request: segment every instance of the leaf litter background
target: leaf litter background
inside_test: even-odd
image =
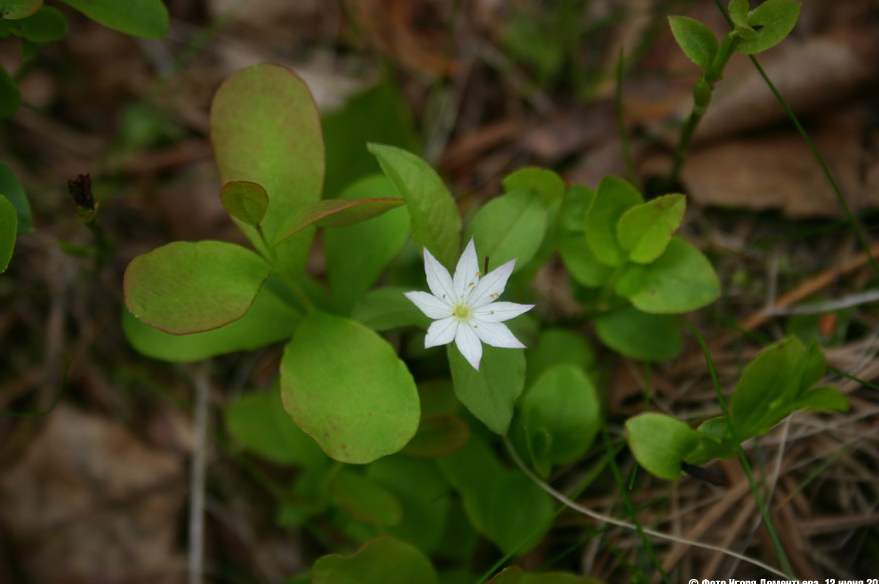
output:
[[[378,169],[365,150],[365,141],[391,142],[424,152],[458,193],[464,214],[499,192],[499,179],[514,169],[533,164],[557,169],[569,181],[594,186],[606,174],[628,175],[620,131],[622,122],[638,180],[645,183],[668,168],[678,122],[687,112],[696,69],[676,48],[664,17],[687,13],[723,33],[726,27],[713,2],[632,1],[368,0],[344,2],[250,0],[169,0],[172,30],[162,42],[127,38],[68,11],[69,38],[44,47],[20,84],[26,105],[4,124],[0,154],[22,180],[34,206],[37,231],[20,238],[10,269],[0,279],[0,411],[52,411],[44,416],[0,417],[0,582],[183,582],[186,577],[186,508],[192,443],[192,378],[210,379],[212,415],[209,452],[207,574],[210,581],[281,581],[307,568],[325,550],[309,538],[275,527],[273,496],[244,470],[255,468],[283,483],[290,475],[239,453],[228,441],[216,412],[244,391],[269,387],[280,348],[216,359],[209,371],[163,364],[138,356],[127,344],[120,329],[120,276],[130,258],[175,239],[242,240],[222,209],[207,131],[209,101],[220,82],[242,66],[264,61],[285,64],[305,76],[327,118],[329,196],[358,175]],[[725,389],[761,346],[735,331],[739,327],[771,340],[793,330],[823,340],[830,364],[868,381],[879,378],[878,312],[872,303],[814,315],[766,314],[763,309],[842,298],[874,289],[876,277],[816,163],[747,59],[734,58],[703,123],[681,181],[689,202],[685,235],[711,256],[724,284],[723,299],[690,319],[707,335]],[[798,415],[750,450],[768,477],[777,526],[797,575],[808,578],[879,576],[877,399],[875,389],[837,377],[852,402],[851,413],[831,416]],[[875,234],[879,176],[879,15],[874,1],[808,0],[793,36],[759,58],[822,152],[869,235]],[[720,489],[687,478],[670,487],[654,480],[631,492],[636,506],[668,495],[667,505],[642,511],[641,520],[680,535],[738,548],[773,564],[773,555],[737,462],[712,465],[730,484]],[[643,386],[653,387],[655,408],[683,417],[716,410],[703,357],[691,339],[681,357],[648,372],[625,360],[614,361],[605,381],[610,429],[641,409]],[[104,263],[87,255],[96,243],[66,196],[66,180],[89,171],[102,205],[101,222],[115,244]],[[631,532],[610,531],[577,547],[556,566],[603,578],[620,568],[606,541],[624,551],[640,544]],[[720,556],[657,542],[664,566],[704,576],[746,573]],[[580,314],[558,266],[542,271],[534,288],[559,320]],[[562,515],[553,545],[580,542],[593,527],[574,514]],[[581,502],[605,513],[621,513],[611,484],[588,490]],[[615,68],[622,50],[626,60],[622,91],[623,122],[614,113]],[[13,69],[20,58],[14,42],[1,43],[1,62]],[[520,561],[534,567],[551,557],[543,546]],[[318,254],[310,269],[323,273]]]

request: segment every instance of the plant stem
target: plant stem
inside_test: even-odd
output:
[[[294,279],[289,276],[280,264],[274,246],[270,245],[260,225],[255,226],[265,252],[263,256],[269,263],[274,271],[287,287],[293,295],[296,301],[305,312],[315,312],[315,307],[302,288]]]
[[[711,64],[696,84],[693,91],[694,105],[689,117],[681,132],[680,140],[674,154],[672,169],[667,179],[669,187],[679,184],[682,167],[689,152],[694,134],[711,101],[716,82],[722,77],[723,71],[730,58],[739,39],[738,34],[734,31],[726,35],[717,52]]]

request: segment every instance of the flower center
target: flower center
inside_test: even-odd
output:
[[[464,322],[470,319],[472,313],[472,309],[467,305],[463,303],[457,303],[453,308],[452,312],[452,316],[454,317],[459,321]]]

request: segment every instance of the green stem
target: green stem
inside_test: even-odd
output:
[[[668,178],[668,185],[672,188],[680,182],[680,176],[683,164],[689,152],[694,134],[711,101],[715,84],[721,77],[739,39],[738,33],[731,32],[723,40],[711,64],[696,84],[693,91],[694,101],[693,109],[682,130],[679,142],[674,154],[672,169]]]
[[[255,228],[259,235],[262,246],[265,252],[263,256],[270,265],[273,270],[288,288],[301,308],[306,312],[314,312],[316,308],[298,283],[288,275],[279,262],[275,248],[269,244],[261,227],[258,224]]]

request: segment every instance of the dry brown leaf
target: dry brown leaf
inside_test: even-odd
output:
[[[682,181],[688,194],[699,204],[760,210],[775,209],[792,218],[815,217],[841,217],[842,210],[827,180],[801,137],[791,130],[766,136],[734,140],[695,151],[684,165]],[[869,129],[866,118],[870,114],[865,107],[827,120],[820,128],[810,131],[810,135],[824,157],[853,211],[879,207],[879,160],[876,153],[864,148],[865,134]]]
[[[175,547],[180,515],[184,505],[184,463],[177,454],[148,447],[121,425],[61,404],[47,415],[44,430],[33,440],[20,462],[0,474],[0,515],[11,534],[22,569],[32,583],[72,583],[77,582],[174,584],[185,581],[185,559]]]

